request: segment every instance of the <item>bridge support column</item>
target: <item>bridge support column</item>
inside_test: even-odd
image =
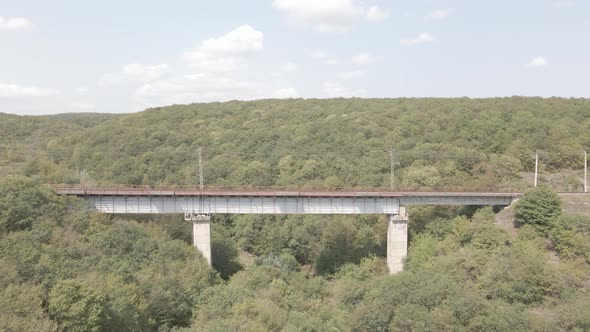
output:
[[[185,220],[191,220],[193,224],[193,244],[206,260],[209,266],[212,266],[211,234],[211,223],[209,215],[195,214],[190,213],[189,215],[185,214]]]
[[[409,218],[405,206],[400,206],[400,213],[396,215],[389,215],[389,222],[387,238],[387,263],[390,274],[394,274],[403,271],[403,266],[404,260],[407,254],[408,228],[408,224]]]

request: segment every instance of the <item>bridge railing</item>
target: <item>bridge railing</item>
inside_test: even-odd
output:
[[[300,187],[290,186],[246,186],[242,187],[230,186],[224,186],[204,187],[201,191],[198,186],[174,185],[125,185],[121,184],[105,185],[60,184],[51,184],[50,187],[58,193],[70,192],[83,194],[90,191],[139,192],[236,192],[314,192],[355,193],[363,192],[372,193],[378,192],[413,193],[443,192],[472,193],[504,193],[508,194],[512,193],[516,194],[520,192],[513,190],[508,190],[492,187],[483,188],[471,187],[429,187],[411,188],[405,187],[392,189],[388,187],[327,187],[305,186]]]

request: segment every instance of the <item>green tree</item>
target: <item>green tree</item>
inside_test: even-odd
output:
[[[334,273],[342,265],[348,262],[358,262],[361,258],[377,251],[378,245],[373,235],[368,227],[361,227],[360,231],[354,223],[349,219],[336,219],[327,224],[323,232],[319,253],[315,265],[316,271],[321,274]]]
[[[41,186],[35,181],[29,178],[17,176],[11,176],[0,180],[0,233],[4,233],[13,231],[30,229],[34,221],[41,216],[56,216],[61,214],[64,210],[59,198],[49,190]]]
[[[518,158],[508,155],[502,155],[495,158],[494,161],[494,170],[496,175],[499,179],[504,180],[510,181],[519,178],[519,173],[522,169],[522,164]]]
[[[154,321],[148,314],[148,303],[142,295],[140,291],[140,287],[136,284],[127,282],[119,276],[112,274],[99,279],[100,284],[99,287],[101,293],[106,295],[107,299],[106,313],[110,319],[105,324],[102,329],[112,331],[146,331],[154,329]]]
[[[57,326],[54,322],[50,321],[43,309],[43,302],[44,292],[41,285],[36,285],[27,283],[18,285],[12,284],[1,290],[0,291],[0,330],[5,331],[45,331],[56,330]]]
[[[582,257],[589,261],[590,261],[590,218],[585,218],[582,216],[575,216],[561,215],[557,220],[554,227],[549,233],[549,237],[554,244],[561,257],[566,258],[573,259],[577,257]]]
[[[493,256],[489,264],[487,264],[480,283],[490,299],[502,299],[510,303],[530,305],[543,303],[544,298],[559,297],[566,287],[556,273],[556,270],[547,264],[545,254],[542,247],[542,242],[537,239],[519,239],[510,247],[506,247],[499,253]]]
[[[477,315],[469,325],[469,331],[483,331],[487,332],[506,331],[524,332],[530,330],[527,323],[525,310],[523,310],[522,306],[514,306],[501,301],[494,301],[488,304],[487,303],[487,308]]]
[[[443,322],[427,310],[423,305],[411,304],[403,304],[395,310],[394,316],[389,326],[389,331],[400,331],[398,332],[413,331],[436,332],[445,330]]]
[[[402,178],[402,186],[408,188],[433,188],[437,186],[441,180],[440,174],[436,167],[430,166],[412,166],[404,171]]]
[[[356,229],[352,223],[339,221],[330,222],[324,230],[320,252],[316,262],[315,263],[315,268],[318,273],[331,273],[335,272],[337,268],[350,260],[351,254],[354,250],[355,233]]]
[[[260,257],[255,260],[255,264],[259,266],[263,265],[267,265],[272,266],[287,272],[291,272],[299,270],[299,265],[297,261],[294,256],[293,256],[288,253],[284,252],[283,254],[277,255],[273,253]]]
[[[236,243],[231,237],[228,231],[219,225],[213,223],[213,231],[211,237],[212,263],[214,268],[219,272],[222,278],[227,279],[232,275],[240,270],[242,267],[238,261],[238,251]]]
[[[237,171],[236,178],[236,183],[241,185],[252,186],[268,186],[274,183],[272,170],[269,164],[265,162],[256,161],[256,160],[252,161]]]
[[[560,200],[556,193],[548,187],[544,186],[541,186],[536,189],[526,193],[517,201],[515,208],[515,219],[520,225],[528,224],[532,225],[540,231],[545,234],[552,228],[556,217],[561,214]]]
[[[107,324],[110,318],[107,314],[107,298],[90,285],[82,281],[76,280],[64,280],[58,282],[50,291],[48,297],[48,310],[49,316],[59,324],[60,328],[66,331],[101,331]]]

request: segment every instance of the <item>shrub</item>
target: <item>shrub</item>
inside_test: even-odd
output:
[[[525,193],[515,206],[515,219],[520,225],[528,224],[532,225],[544,234],[547,234],[548,232],[553,226],[554,219],[561,214],[560,200],[556,193],[549,188],[544,186],[541,186],[536,189]]]
[[[26,230],[30,229],[34,221],[41,216],[45,215],[49,216],[61,214],[64,208],[58,197],[47,189],[40,186],[33,179],[18,176],[10,177],[0,180],[0,233],[4,233],[21,230]]]
[[[60,329],[64,331],[100,331],[107,322],[108,318],[106,311],[106,307],[107,301],[106,297],[95,290],[89,285],[83,282],[76,280],[66,280],[58,282],[49,292],[48,309],[50,317],[60,325]]]

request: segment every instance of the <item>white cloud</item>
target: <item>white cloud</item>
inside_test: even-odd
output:
[[[169,67],[167,64],[150,65],[146,65],[134,63],[126,65],[121,72],[128,77],[142,81],[151,81],[157,79],[161,77],[168,71]]]
[[[527,65],[527,66],[532,67],[540,67],[548,65],[548,61],[543,57],[535,57],[537,58],[533,58]]]
[[[162,76],[168,71],[168,65],[142,66],[127,66],[123,72],[129,76],[142,77],[146,82],[135,90],[135,99],[144,106],[149,106],[184,103],[217,101],[238,99],[247,100],[259,95],[257,84],[238,78],[238,70],[245,66],[249,55],[259,52],[263,49],[263,33],[248,25],[242,25],[222,35],[206,39],[193,49],[183,54],[184,59],[196,72],[183,74]],[[280,69],[284,71],[290,71],[296,68],[296,63],[287,62]]]
[[[33,27],[33,25],[28,19],[20,17],[8,18],[4,18],[0,16],[0,30],[12,30],[25,29],[29,29]]]
[[[376,6],[372,6],[367,10],[366,15],[367,19],[372,22],[379,22],[383,21],[389,17],[389,13],[387,11],[380,8]]]
[[[277,9],[286,13],[290,22],[310,26],[319,31],[326,32],[343,32],[348,30],[356,23],[361,20],[366,20],[370,22],[378,22],[387,18],[388,14],[386,11],[376,6],[367,7],[355,0],[274,0],[273,4]]]
[[[88,111],[97,109],[95,104],[87,103],[73,103],[70,105],[72,108]]]
[[[276,98],[282,99],[291,98],[297,98],[298,96],[296,89],[292,88],[284,88],[275,90],[273,96]]]
[[[249,25],[243,25],[218,38],[210,38],[204,41],[195,49],[184,54],[184,59],[190,63],[192,67],[209,72],[228,72],[236,70],[243,62],[245,56],[252,53],[263,50],[263,33],[254,29]]]
[[[338,74],[338,78],[345,80],[356,78],[358,78],[366,75],[367,72],[364,70],[356,70],[352,71],[349,71]]]
[[[39,97],[46,97],[55,95],[59,93],[57,90],[42,88],[34,86],[22,86],[14,84],[10,84],[0,83],[0,98],[16,98]]]
[[[435,20],[439,20],[443,19],[447,17],[451,14],[452,10],[450,9],[439,9],[441,10],[436,10],[432,12],[427,15],[427,18]]]
[[[204,53],[208,54],[227,55],[241,55],[249,52],[262,50],[263,44],[263,33],[254,29],[249,25],[243,25],[238,27],[226,34],[218,38],[210,38],[202,42],[201,46],[197,49],[197,57]]]
[[[354,65],[358,65],[360,66],[364,65],[368,65],[375,61],[374,60],[374,59],[370,54],[366,53],[362,53],[352,57],[351,61]]]
[[[415,45],[432,42],[435,39],[428,33],[420,33],[416,38],[412,39],[404,39],[400,40],[400,44],[408,46]]]
[[[324,82],[322,85],[322,89],[324,93],[327,97],[364,97],[367,95],[367,91],[364,89],[353,89],[346,87],[339,83],[335,82]]]

